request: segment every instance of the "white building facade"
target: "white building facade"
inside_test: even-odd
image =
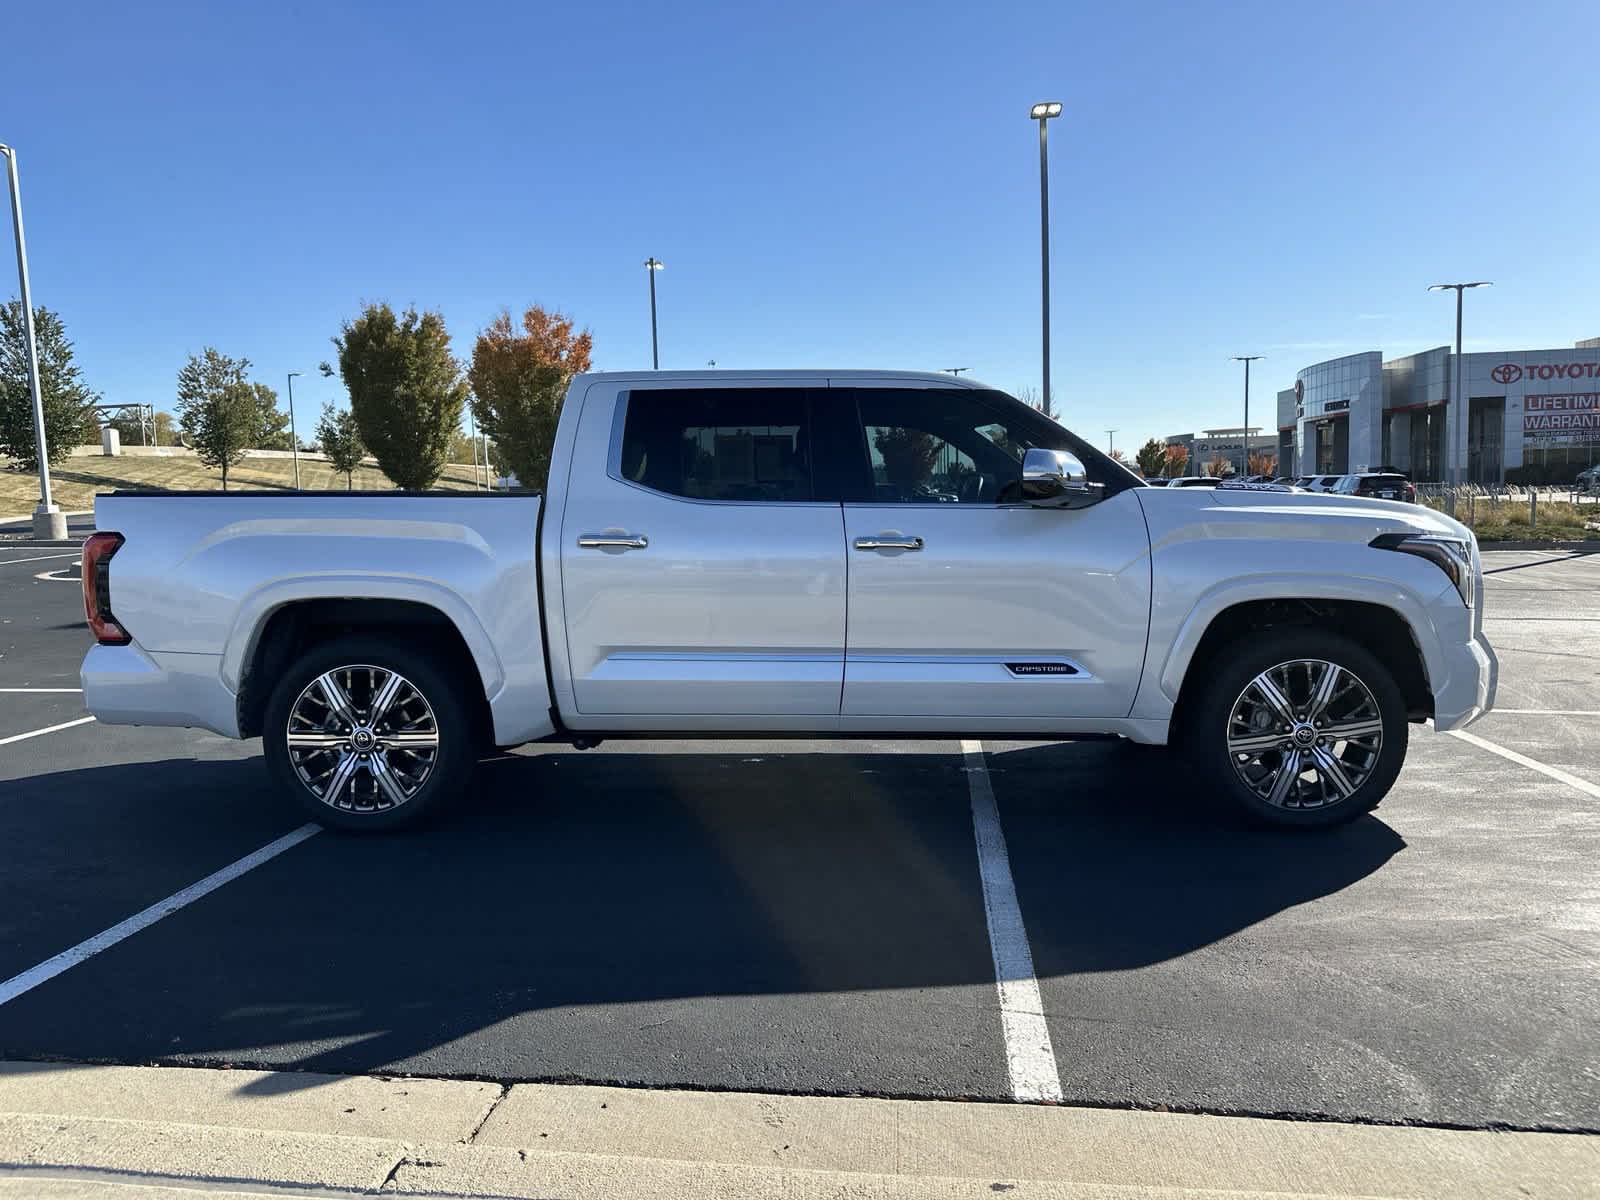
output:
[[[1565,349],[1480,352],[1462,355],[1464,403],[1451,401],[1455,357],[1448,346],[1385,362],[1380,351],[1369,351],[1315,364],[1297,373],[1294,387],[1278,392],[1278,448],[1281,472],[1301,475],[1346,473],[1389,468],[1404,471],[1417,480],[1448,480],[1459,466],[1461,479],[1480,483],[1503,482],[1564,483],[1600,459],[1600,338]]]

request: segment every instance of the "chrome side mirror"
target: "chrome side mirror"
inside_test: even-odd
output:
[[[1084,502],[1097,497],[1100,489],[1088,482],[1086,470],[1080,460],[1069,451],[1032,448],[1025,451],[1022,466],[1021,492],[1023,501],[1035,506],[1060,507]]]

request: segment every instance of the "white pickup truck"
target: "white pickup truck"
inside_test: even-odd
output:
[[[262,737],[269,769],[323,823],[347,829],[390,829],[426,816],[468,785],[476,759],[498,746],[662,735],[1058,739],[1111,734],[1149,745],[1176,743],[1193,761],[1186,787],[1230,799],[1258,818],[1285,826],[1327,827],[1373,809],[1398,777],[1411,721],[1457,729],[1492,706],[1498,664],[1482,632],[1480,557],[1470,531],[1419,505],[1268,489],[1157,489],[1018,400],[968,380],[916,372],[591,373],[574,379],[562,409],[546,494],[122,494],[101,495],[84,557],[85,610],[97,641],[81,666],[86,707],[103,722],[201,727],[232,738]]]

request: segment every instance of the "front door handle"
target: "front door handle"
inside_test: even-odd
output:
[[[879,536],[857,538],[854,543],[855,549],[865,551],[894,549],[898,550],[919,551],[925,546],[923,537],[892,534],[877,535]]]
[[[635,535],[624,533],[608,533],[604,534],[581,535],[576,539],[579,548],[597,548],[642,549],[648,547],[648,538],[643,535]]]

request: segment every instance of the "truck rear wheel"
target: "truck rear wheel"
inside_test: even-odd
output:
[[[354,635],[323,642],[301,655],[283,674],[267,702],[263,735],[265,757],[275,777],[319,823],[334,829],[366,831],[392,830],[419,823],[464,790],[475,761],[478,740],[462,688],[435,657],[381,637]]]
[[[1407,712],[1402,692],[1388,669],[1366,649],[1342,636],[1309,628],[1294,628],[1253,636],[1211,658],[1201,693],[1190,710],[1180,736],[1204,783],[1259,822],[1281,827],[1310,828],[1340,825],[1375,809],[1395,781],[1404,760],[1408,735]]]

